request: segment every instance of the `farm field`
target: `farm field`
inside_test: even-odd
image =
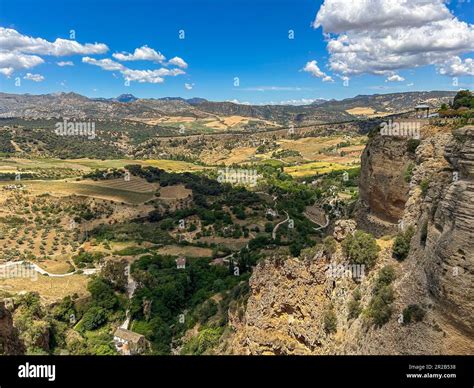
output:
[[[253,163],[254,162],[265,162],[268,160],[277,159],[281,162],[288,163],[307,161],[324,161],[342,163],[353,163],[359,160],[367,138],[364,136],[356,136],[352,137],[344,136],[328,136],[324,137],[308,137],[296,139],[287,138],[276,141],[269,151],[263,152],[258,152],[258,147],[245,145],[236,147],[229,149],[215,149],[202,151],[200,158],[203,162],[210,165],[223,163],[225,165]],[[300,156],[288,156],[278,157],[279,153],[285,153],[285,151],[292,151]]]
[[[229,151],[223,152],[219,150],[206,151],[201,154],[201,159],[204,163],[209,164],[219,164],[223,163],[225,165],[239,164],[247,162],[251,160],[256,154],[256,147],[238,147]]]
[[[342,164],[338,163],[320,162],[312,162],[308,163],[284,168],[284,172],[294,177],[299,178],[316,175],[326,174],[333,171],[339,171],[349,169],[355,167],[354,165]]]
[[[186,188],[182,185],[170,185],[172,186],[167,186],[159,188],[160,195],[160,199],[165,200],[175,200],[184,199],[192,195],[192,191]]]
[[[54,260],[50,259],[51,260],[45,260],[37,263],[38,266],[50,273],[55,274],[65,274],[74,271],[74,269],[72,265],[64,258],[59,258]]]
[[[182,246],[170,245],[157,249],[157,253],[164,255],[180,256],[180,255],[188,257],[212,257],[212,249],[199,247],[189,246]]]
[[[37,292],[41,295],[42,300],[46,303],[56,302],[68,295],[71,295],[76,293],[80,296],[85,296],[88,294],[87,285],[89,278],[83,275],[74,275],[63,277],[51,277],[38,274],[36,280],[27,278],[18,278],[0,279],[0,291],[8,293]]]
[[[304,159],[309,160],[318,160],[324,155],[324,151],[332,147],[335,147],[344,142],[350,142],[350,147],[344,144],[337,148],[339,151],[350,152],[362,151],[365,146],[364,141],[365,143],[366,138],[365,136],[355,137],[348,139],[341,136],[334,137],[323,137],[315,138],[313,137],[303,138],[295,140],[283,139],[278,142],[282,149],[290,150],[299,152]]]
[[[126,188],[120,186],[123,179],[119,184],[116,180],[96,182],[89,180],[76,182],[63,180],[59,181],[25,181],[25,187],[34,194],[38,195],[46,193],[56,196],[66,196],[73,195],[90,197],[132,204],[141,204],[154,198],[155,189],[150,188],[149,192],[144,190],[145,185],[138,185]]]
[[[151,166],[174,172],[195,171],[199,171],[204,169],[204,167],[187,162],[170,160],[134,160],[124,159],[108,160],[90,159],[86,158],[82,159],[61,159],[37,158],[33,159],[17,158],[0,158],[0,173],[9,172],[15,172],[19,170],[26,172],[40,168],[43,169],[65,169],[76,170],[78,176],[97,169],[116,168],[124,168],[124,166],[131,164],[138,164],[146,166]]]
[[[352,115],[358,116],[375,117],[381,117],[386,116],[392,114],[392,112],[379,112],[372,108],[368,107],[354,107],[354,108],[346,110],[346,112]]]
[[[164,125],[169,127],[182,128],[194,132],[207,133],[220,132],[224,132],[228,130],[241,130],[245,129],[245,126],[252,122],[263,128],[268,127],[272,128],[278,126],[276,123],[271,121],[235,115],[229,116],[224,116],[210,115],[209,117],[201,118],[186,116],[167,116],[159,118],[147,119],[134,119],[137,121],[145,123],[149,125]]]

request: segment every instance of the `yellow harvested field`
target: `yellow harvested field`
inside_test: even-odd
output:
[[[224,160],[225,165],[239,164],[240,163],[248,161],[248,159],[255,155],[256,148],[254,147],[243,147],[241,148],[233,149],[230,153],[228,157]]]
[[[163,169],[167,171],[176,172],[186,172],[201,171],[207,168],[205,167],[184,161],[166,160],[152,160],[134,161],[131,163],[129,160],[127,164],[136,164],[140,164],[146,166],[151,166]]]
[[[224,151],[220,150],[206,151],[201,154],[201,159],[204,163],[211,164],[219,164],[223,163],[226,165],[239,164],[248,162],[251,158],[255,156],[256,147],[238,147],[240,148],[235,148],[230,151],[226,150]]]
[[[228,128],[224,123],[218,120],[214,120],[212,121],[206,122],[204,125],[209,128],[213,129],[224,130]]]
[[[314,159],[319,152],[325,148],[336,145],[342,141],[342,137],[335,137],[331,138],[325,137],[318,138],[310,137],[293,140],[289,139],[283,139],[278,142],[282,149],[297,151],[301,154],[303,158],[308,159]]]
[[[174,185],[172,186],[167,186],[160,188],[160,199],[167,200],[171,199],[172,200],[177,200],[186,198],[192,195],[192,190],[185,188],[184,185]]]
[[[248,124],[251,120],[266,124],[268,126],[276,126],[275,122],[248,117],[234,115],[232,116],[221,116],[218,120],[209,122],[205,124],[207,126],[211,128],[217,128],[221,129],[234,128],[234,127]]]
[[[139,118],[129,119],[132,121],[136,121],[151,125],[157,125],[161,124],[166,125],[175,126],[182,124],[191,129],[196,124],[196,128],[204,126],[210,129],[219,130],[225,130],[230,129],[248,124],[251,121],[257,121],[268,126],[277,126],[277,124],[271,121],[254,118],[235,115],[229,116],[224,116],[210,115],[207,117],[201,118],[185,116],[166,116],[158,118],[153,118],[145,119]]]
[[[294,177],[301,177],[310,176],[318,174],[325,174],[333,171],[337,171],[349,169],[355,167],[337,163],[319,162],[312,162],[310,163],[302,164],[297,166],[285,167],[284,172],[289,174]]]
[[[52,274],[63,274],[68,273],[74,271],[74,269],[71,264],[67,262],[68,261],[64,259],[62,260],[47,260],[35,263],[38,265],[38,266]]]
[[[372,115],[376,112],[373,108],[367,107],[357,107],[350,109],[346,110],[347,113],[355,115]]]
[[[122,159],[106,160],[90,159],[86,158],[82,159],[67,159],[63,160],[57,159],[39,158],[33,159],[9,158],[7,159],[0,159],[0,172],[14,172],[21,168],[24,172],[34,168],[66,168],[74,170],[78,170],[78,175],[98,169],[119,168],[123,168],[127,165],[134,164],[138,164],[146,166],[151,166],[175,172],[196,171],[202,170],[206,167],[183,161],[179,161],[160,159],[134,160]]]
[[[335,146],[342,142],[347,141],[347,139],[341,136],[335,137],[310,137],[293,140],[289,139],[283,139],[277,142],[281,147],[283,149],[298,151],[305,160],[320,160],[324,155],[320,153],[325,149]],[[357,144],[364,142],[366,138],[365,136],[360,136],[358,137],[353,137],[349,139],[352,144],[355,143],[358,145],[353,145],[346,147],[341,147],[340,150],[346,152],[350,152],[357,149],[363,150],[364,144]]]
[[[212,257],[212,249],[208,248],[197,247],[189,246],[177,246],[169,245],[171,246],[166,246],[158,249],[157,252],[162,255],[168,255],[177,256],[181,255],[189,257]]]
[[[163,123],[172,123],[187,122],[191,122],[196,121],[196,118],[194,117],[182,116],[173,116],[171,117],[165,117],[161,118],[158,120],[156,121]]]
[[[394,113],[390,112],[378,112],[372,108],[368,107],[354,107],[354,108],[346,110],[347,113],[354,115],[364,116],[371,117],[380,117],[390,115]]]
[[[128,190],[100,184],[96,182],[88,180],[84,181],[71,181],[62,180],[58,181],[25,181],[25,187],[34,194],[41,194],[48,193],[55,196],[67,196],[74,195],[90,197],[119,202],[134,204],[141,204],[153,198],[155,190],[145,192]]]
[[[38,292],[42,299],[48,303],[55,302],[69,295],[76,293],[80,296],[84,296],[88,295],[87,289],[88,277],[83,275],[74,275],[63,277],[51,277],[38,274],[37,280],[26,278],[20,278],[0,279],[0,290],[11,293],[30,292]]]

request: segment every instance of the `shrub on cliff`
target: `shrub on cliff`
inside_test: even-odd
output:
[[[414,154],[417,148],[421,142],[421,140],[419,139],[409,139],[407,143],[407,151],[410,153]]]
[[[368,309],[368,314],[370,318],[372,318],[374,324],[379,327],[385,324],[390,319],[392,312],[392,307],[391,305],[394,299],[394,295],[393,290],[391,286],[386,286],[381,289],[372,299],[369,304]]]
[[[391,285],[396,276],[394,269],[390,266],[386,266],[380,270],[379,275],[377,279],[373,290],[374,294],[367,308],[366,314],[373,322],[377,326],[382,326],[389,320],[392,314],[392,303],[395,298],[393,289]]]
[[[393,257],[398,261],[402,261],[406,259],[408,255],[410,248],[410,243],[412,238],[414,234],[414,229],[410,226],[407,230],[398,234],[393,245],[392,252]]]
[[[403,311],[403,322],[406,326],[406,324],[410,324],[412,322],[419,322],[423,320],[425,313],[425,312],[419,305],[413,304],[409,304]]]
[[[349,235],[342,243],[343,250],[346,256],[348,257],[351,264],[356,264],[365,265],[368,269],[372,268],[376,261],[380,249],[376,242],[375,238],[369,233],[357,230],[353,235]]]
[[[404,172],[404,180],[408,183],[410,182],[413,174],[413,171],[415,166],[413,163],[409,163]]]
[[[327,236],[323,241],[323,251],[325,255],[329,258],[331,258],[334,253],[335,253],[337,249],[337,245],[335,239],[331,236]]]
[[[353,298],[349,301],[348,306],[348,319],[355,319],[359,316],[362,311],[362,308],[360,303],[361,295],[359,289],[356,289],[353,294]]]
[[[428,179],[423,179],[420,184],[420,186],[423,197],[425,197],[428,191],[430,182]]]
[[[224,328],[214,328],[204,327],[199,333],[199,334],[191,338],[183,347],[181,351],[181,355],[201,355],[205,353],[210,351],[219,344],[219,340],[223,332]]]
[[[328,333],[335,333],[337,330],[337,318],[333,310],[332,309],[325,311],[323,318],[324,326],[324,330]]]

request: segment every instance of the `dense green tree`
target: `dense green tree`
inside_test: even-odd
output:
[[[474,97],[472,93],[468,90],[462,90],[458,92],[454,98],[453,103],[453,109],[457,109],[461,107],[472,108],[474,108]]]
[[[83,316],[79,324],[78,328],[85,331],[94,330],[98,328],[107,322],[107,312],[104,308],[97,306],[93,306],[89,308]]]
[[[112,284],[115,290],[123,292],[126,290],[127,282],[127,277],[125,273],[125,269],[127,265],[126,260],[118,260],[120,261],[112,260],[107,260],[103,266],[101,270],[101,275],[108,283]]]
[[[96,306],[102,307],[106,309],[113,309],[118,303],[118,299],[114,292],[114,290],[110,283],[106,282],[103,278],[98,277],[91,280],[88,285],[88,290],[91,294],[93,302]]]
[[[353,235],[349,235],[343,242],[342,245],[344,252],[352,264],[366,265],[367,269],[371,269],[374,265],[378,256],[380,249],[376,242],[375,238],[371,234],[358,230]]]

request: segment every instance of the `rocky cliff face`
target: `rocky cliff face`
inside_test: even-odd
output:
[[[440,313],[452,326],[458,333],[474,339],[474,284],[473,280],[474,262],[474,127],[465,127],[453,131],[453,137],[446,146],[446,157],[450,165],[448,169],[433,177],[432,186],[427,195],[429,204],[422,215],[427,227],[427,234],[425,250],[425,256],[429,258],[426,269],[429,280],[429,290],[435,300]],[[437,201],[429,197],[441,191]]]
[[[19,338],[17,329],[13,325],[13,321],[12,316],[10,312],[5,306],[3,302],[0,302],[0,355],[17,355],[24,354],[25,348]]]
[[[415,229],[408,258],[402,262],[395,261],[391,253],[392,240],[377,240],[382,248],[375,267],[360,282],[350,278],[331,278],[325,275],[329,263],[348,263],[339,245],[337,251],[330,257],[319,251],[307,252],[300,258],[268,259],[257,266],[250,280],[251,294],[244,317],[240,319],[232,316],[231,323],[236,331],[230,347],[232,353],[243,354],[472,354],[474,350],[474,286],[473,279],[474,251],[474,126],[452,131],[444,128],[430,128],[413,155],[406,155],[407,145],[405,140],[376,137],[369,143],[365,152],[361,182],[361,201],[370,216],[362,219],[357,228],[396,230],[400,219],[404,228],[411,226]],[[387,264],[393,267],[397,275],[393,285],[395,299],[390,320],[380,328],[369,324],[363,311],[356,319],[349,316],[348,304],[357,288],[361,295],[360,301],[362,310],[366,310],[374,291],[374,283],[378,270]],[[402,317],[403,310],[414,303],[426,312],[421,322],[406,324]],[[327,332],[325,322],[328,311],[333,311],[337,321],[335,331]],[[414,165],[410,183],[404,181],[404,167],[412,161]]]
[[[393,230],[392,224],[396,224],[402,217],[409,190],[409,184],[405,178],[404,173],[414,161],[414,155],[408,152],[406,140],[402,138],[396,138],[385,136],[376,136],[370,140],[361,157],[360,194],[360,200],[358,212],[358,222],[379,235]],[[376,225],[377,227],[369,228]]]

